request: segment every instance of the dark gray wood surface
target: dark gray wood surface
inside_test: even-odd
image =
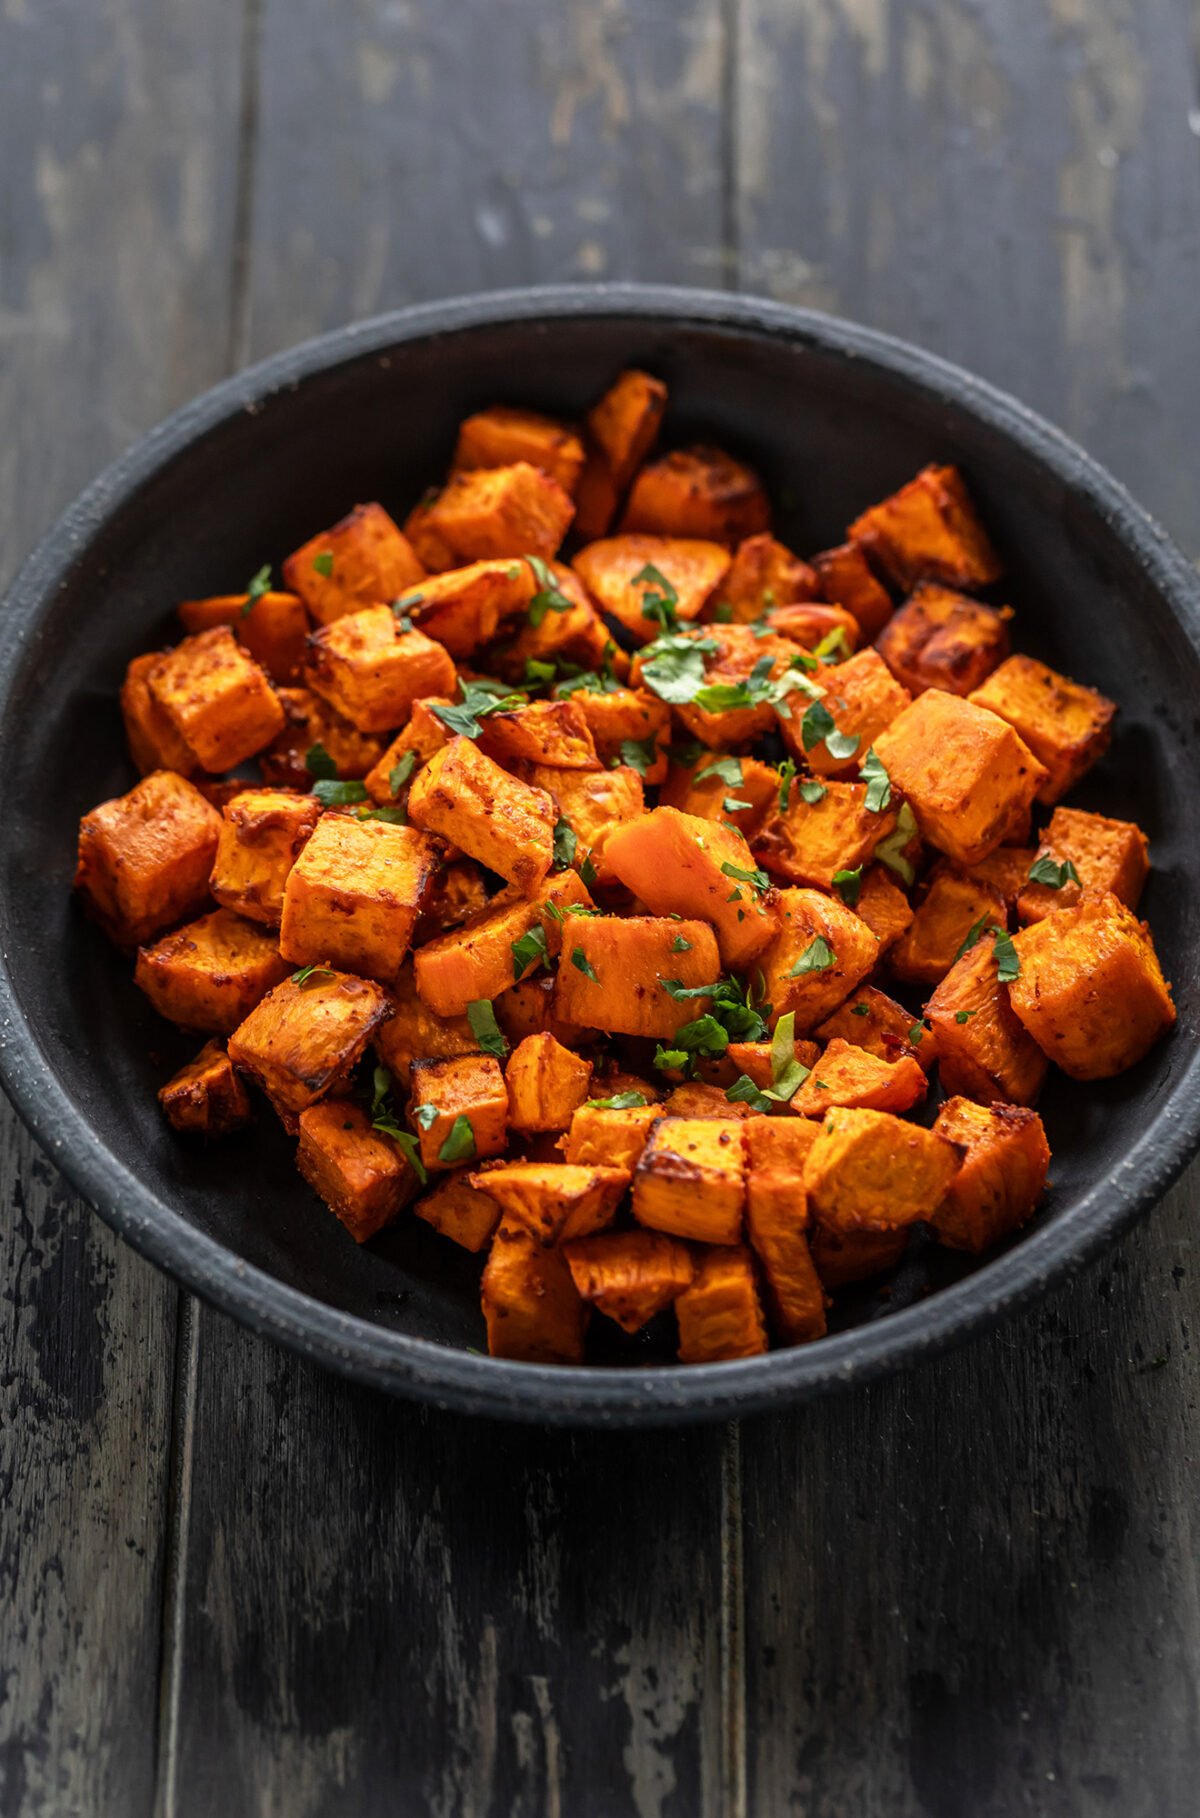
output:
[[[799,1413],[684,1435],[571,1437],[489,1426],[392,1404],[315,1371],[179,1297],[77,1203],[5,1113],[0,1146],[0,1812],[181,1818],[400,1814],[812,1818],[1007,1818],[1016,1813],[1190,1816],[1200,1764],[1200,1594],[1195,1563],[1196,1175],[1105,1262],[1028,1316],[920,1373]],[[105,0],[5,0],[0,18],[0,571],[3,575],[93,469],[176,402],[237,364],[347,318],[422,297],[537,279],[607,276],[738,286],[842,311],[936,347],[1005,384],[1088,442],[1194,551],[1200,375],[1194,324],[1200,245],[1199,25],[1182,0],[938,0],[458,0]]]

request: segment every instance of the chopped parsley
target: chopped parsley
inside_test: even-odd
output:
[[[859,781],[867,785],[865,804],[868,811],[874,813],[883,812],[889,807],[891,799],[891,783],[889,775],[872,746],[868,750],[859,772]]]
[[[988,924],[988,917],[986,913],[972,924],[954,956],[954,964],[976,946]]]
[[[630,1090],[604,1098],[590,1099],[586,1101],[588,1106],[594,1108],[620,1110],[645,1106],[648,1101],[642,1091]]]
[[[303,988],[315,977],[328,977],[333,979],[336,975],[332,969],[318,963],[312,963],[301,968],[292,974],[289,981]]]
[[[317,554],[313,559],[312,565],[315,572],[326,578],[331,576],[334,563],[334,557],[332,551],[324,551]]]
[[[579,867],[579,876],[585,887],[590,888],[597,882],[598,874],[589,850],[582,860]]]
[[[526,704],[523,694],[499,692],[499,685],[460,677],[458,683],[463,698],[457,703],[431,703],[431,710],[454,734],[477,739],[481,729],[481,721],[495,712],[513,710]]]
[[[482,1052],[498,1059],[503,1059],[508,1051],[508,1044],[497,1023],[491,1000],[472,1000],[467,1007],[468,1022]]]
[[[248,584],[246,599],[241,610],[240,617],[244,619],[249,616],[257,602],[271,590],[271,565],[265,564],[257,571]]]
[[[747,1103],[757,1112],[767,1113],[774,1110],[774,1097],[759,1089],[748,1075],[742,1073],[734,1083],[726,1090],[725,1097],[730,1103]]]
[[[795,1012],[788,1012],[779,1018],[771,1042],[770,1056],[772,1075],[772,1095],[782,1102],[789,1102],[811,1072],[795,1056]]]
[[[690,951],[693,944],[681,935],[676,935],[672,944],[672,952],[679,952]]]
[[[1060,889],[1069,881],[1080,884],[1081,880],[1073,862],[1069,859],[1059,863],[1049,854],[1042,854],[1035,859],[1028,873],[1028,879],[1033,882],[1043,884],[1053,889]]]
[[[765,871],[757,867],[751,869],[741,868],[728,861],[724,861],[720,868],[722,874],[749,884],[760,894],[770,888],[770,879]]]
[[[323,778],[314,782],[311,792],[324,807],[344,806],[369,800],[365,784],[356,780],[339,780]]]
[[[622,740],[620,746],[620,759],[622,763],[634,769],[644,779],[652,767],[657,763],[659,755],[658,732],[653,730],[644,741],[630,739]]]
[[[994,926],[993,931],[994,936],[993,953],[998,965],[997,979],[1001,983],[1010,983],[1020,976],[1020,961],[1011,937],[1007,931]]]
[[[545,929],[540,922],[534,924],[529,931],[511,944],[511,949],[515,981],[519,981],[530,967],[548,961],[548,949]]]
[[[863,865],[852,869],[841,869],[834,873],[832,881],[833,886],[848,907],[853,908],[857,905],[861,892],[863,877]]]
[[[371,1107],[372,1129],[392,1139],[402,1151],[422,1185],[427,1182],[427,1173],[420,1156],[418,1138],[400,1124],[391,1102],[392,1077],[387,1068],[378,1065],[373,1072],[373,1095]]]
[[[810,806],[816,805],[826,797],[828,793],[827,786],[815,779],[802,781],[799,786],[800,794],[805,803]]]
[[[851,1007],[851,1014],[861,1017],[870,1016],[870,1006],[866,1003],[860,1001]]]
[[[744,778],[741,760],[735,756],[716,757],[696,770],[696,782],[715,776],[732,787],[742,787]]]
[[[360,807],[356,809],[354,818],[360,822],[376,821],[391,825],[408,825],[408,818],[405,810],[401,807],[384,805],[368,809]]]
[[[791,978],[831,968],[836,964],[835,952],[823,936],[817,935],[799,957],[790,972],[784,976]]]
[[[778,770],[779,781],[778,800],[779,813],[786,813],[789,805],[791,785],[797,774],[797,767],[795,762],[791,757],[783,759]]]
[[[966,1024],[968,1020],[978,1012],[973,1010],[963,1009],[955,1013],[955,1022],[960,1025]]]
[[[874,848],[874,857],[897,875],[906,885],[911,886],[915,879],[915,867],[907,855],[906,849],[917,834],[917,826],[910,804],[906,801],[901,804],[896,828]]]
[[[388,779],[389,792],[393,795],[398,795],[410,779],[417,765],[417,754],[415,750],[409,750],[403,754],[398,763],[390,769]]]
[[[714,639],[690,633],[666,633],[655,640],[644,652],[641,679],[649,689],[669,704],[680,705],[691,703],[705,683],[705,657],[720,648]]]
[[[581,947],[576,946],[571,953],[571,964],[586,977],[593,982],[599,982],[598,976]]]
[[[524,559],[532,572],[539,588],[528,604],[528,618],[530,625],[536,628],[542,624],[548,612],[564,613],[571,610],[573,603],[558,584],[550,567],[542,558],[528,554]]]
[[[577,847],[577,836],[569,821],[565,818],[560,816],[553,830],[553,864],[559,868],[568,868],[574,863]]]
[[[464,1112],[455,1117],[449,1133],[439,1149],[439,1160],[448,1164],[452,1164],[474,1160],[477,1154],[475,1135],[470,1119]]]
[[[671,632],[678,624],[678,593],[671,583],[656,566],[648,562],[632,577],[631,585],[643,585],[641,608],[642,617],[659,624],[663,632]]]
[[[338,777],[338,764],[320,741],[316,741],[308,749],[305,755],[305,767],[309,774],[315,778],[325,780],[332,780]]]

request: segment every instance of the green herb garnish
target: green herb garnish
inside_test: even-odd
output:
[[[515,981],[520,981],[524,974],[531,966],[548,961],[548,949],[545,929],[539,921],[529,931],[511,944],[511,949]]]
[[[891,780],[872,745],[868,750],[859,772],[859,781],[867,785],[865,805],[869,812],[883,812],[889,807],[891,799]]]
[[[469,1117],[463,1112],[455,1117],[449,1133],[439,1149],[439,1160],[449,1165],[474,1160],[477,1154],[475,1134]]]
[[[817,935],[797,960],[793,968],[784,976],[791,978],[831,968],[836,964],[835,952],[823,936]]]
[[[271,590],[271,566],[265,564],[257,571],[248,584],[246,599],[239,616],[244,619],[249,616],[258,600]]]
[[[508,1044],[496,1020],[493,1006],[490,1000],[472,1000],[467,1007],[468,1022],[482,1052],[498,1059],[503,1059],[508,1051]]]

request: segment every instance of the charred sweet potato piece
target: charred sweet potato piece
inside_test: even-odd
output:
[[[562,950],[555,995],[555,1012],[569,1022],[612,1032],[668,1040],[684,1025],[706,1013],[708,997],[678,999],[667,992],[662,981],[667,978],[689,988],[715,982],[721,972],[717,945],[712,931],[705,922],[642,916],[606,916],[568,921],[563,931]]]
[[[691,1283],[696,1268],[689,1246],[667,1237],[644,1229],[620,1232],[606,1232],[568,1242],[562,1250],[579,1294],[630,1334],[635,1333],[666,1307]]]
[[[779,891],[780,932],[759,960],[764,976],[764,997],[773,1007],[775,1021],[786,1012],[794,1012],[796,1032],[806,1034],[827,1017],[872,970],[878,957],[879,942],[868,926],[842,902],[815,890],[795,888]]]
[[[460,424],[453,460],[453,471],[506,467],[515,463],[528,463],[551,477],[569,495],[573,496],[584,464],[584,446],[577,432],[567,424],[534,411],[497,405],[468,416]]]
[[[460,858],[445,863],[435,871],[413,935],[413,946],[422,945],[444,933],[459,927],[488,908],[490,898],[483,870],[472,859]]]
[[[679,1359],[686,1364],[723,1361],[760,1354],[767,1349],[767,1333],[750,1251],[740,1245],[710,1249],[701,1254],[692,1284],[680,1294],[674,1302],[679,1326]]]
[[[779,923],[770,899],[764,896],[763,881],[743,836],[732,828],[684,815],[665,806],[610,831],[604,850],[606,867],[655,914],[665,916],[676,913],[710,922],[715,930],[723,963],[735,971],[744,968],[772,939]]]
[[[390,606],[377,606],[343,616],[309,638],[304,680],[359,730],[370,733],[388,732],[408,720],[415,701],[422,697],[454,695],[457,678],[453,662],[444,647],[417,630],[401,632]]]
[[[554,769],[539,764],[522,768],[525,782],[550,794],[561,817],[568,822],[576,839],[573,863],[578,869],[590,863],[601,886],[614,882],[603,853],[611,830],[640,817],[644,811],[644,791],[641,775],[629,766],[590,771]]]
[[[570,496],[557,481],[526,461],[518,461],[505,466],[455,473],[425,511],[424,528],[440,540],[463,564],[487,558],[516,558],[531,554],[548,560],[555,555],[571,523],[574,510]]]
[[[369,606],[390,602],[421,580],[425,571],[411,544],[381,505],[371,503],[359,505],[334,525],[310,539],[285,560],[282,571],[287,587],[301,598],[317,623],[324,625]]]
[[[359,821],[348,815],[325,814],[293,865],[285,885],[279,947],[292,964],[332,963],[386,983],[395,978],[411,942],[416,922],[435,869],[436,857],[432,842],[414,828],[376,821]]]
[[[371,1121],[364,1109],[348,1099],[326,1099],[303,1110],[298,1118],[299,1140],[296,1159],[299,1172],[359,1244],[366,1242],[392,1221],[418,1190],[418,1174],[397,1144],[372,1128]]]
[[[858,738],[858,744],[848,756],[836,757],[830,753],[825,737],[806,748],[804,741],[804,716],[796,707],[790,719],[782,722],[781,730],[790,751],[822,778],[856,776],[867,753],[912,699],[872,648],[859,652],[821,679],[826,691],[824,704],[834,720],[836,730],[846,739]]]
[[[617,1108],[601,1104],[584,1103],[574,1113],[565,1143],[564,1156],[567,1162],[580,1165],[608,1165],[633,1172],[641,1158],[652,1126],[662,1115],[661,1107],[655,1103]]]
[[[956,1143],[886,1112],[861,1108],[834,1108],[828,1113],[805,1163],[805,1182],[811,1216],[827,1228],[846,1233],[862,1230],[893,1231],[932,1217],[960,1166],[962,1151]]]
[[[824,1287],[832,1292],[894,1270],[904,1256],[909,1234],[906,1228],[890,1231],[859,1230],[842,1232],[814,1222],[809,1234],[809,1247],[814,1266]]]
[[[834,664],[847,660],[854,654],[860,641],[860,629],[853,615],[839,605],[815,601],[800,601],[768,609],[766,623],[772,633],[803,649],[815,653],[820,650],[822,660]]]
[[[747,537],[770,530],[770,506],[761,480],[751,468],[714,446],[697,445],[665,454],[642,467],[634,480],[622,519],[622,531],[681,537],[698,537],[735,545]]]
[[[416,984],[422,1000],[441,1018],[462,1015],[471,1001],[492,1000],[560,951],[565,929],[573,933],[577,919],[566,914],[572,905],[591,908],[591,896],[573,869],[552,875],[529,897],[506,894],[459,928],[424,945],[413,955]],[[537,927],[545,944],[527,953],[522,942]]]
[[[237,1130],[250,1120],[251,1108],[244,1086],[234,1070],[223,1043],[213,1038],[157,1092],[158,1101],[167,1120],[177,1132],[213,1139]]]
[[[1040,1092],[1047,1070],[1045,1056],[1014,1013],[1010,1000],[1010,987],[999,980],[993,935],[985,931],[979,941],[954,964],[927,1002],[924,1019],[933,1033],[943,1090],[985,1103],[1033,1104]]]
[[[634,473],[650,451],[657,436],[667,399],[666,386],[659,380],[634,368],[622,373],[586,417],[588,456],[577,494],[576,529],[584,539],[595,539],[607,532]]]
[[[259,760],[265,782],[273,786],[310,789],[314,778],[307,765],[307,756],[318,744],[336,766],[339,780],[358,780],[365,776],[381,758],[384,747],[383,739],[363,733],[322,698],[307,688],[280,688],[276,695],[285,717],[285,725]]]
[[[531,702],[520,707],[491,713],[481,726],[480,748],[502,765],[535,764],[554,770],[595,771],[600,767],[588,722],[575,697]]]
[[[586,674],[604,672],[621,679],[627,672],[629,658],[615,645],[579,575],[570,567],[556,560],[547,564],[557,598],[552,610],[527,612],[504,626],[504,642],[489,650],[488,666],[498,674],[520,683],[531,679],[530,664],[548,664],[569,679],[578,672]],[[546,590],[536,583],[538,592]]]
[[[817,1136],[817,1124],[795,1119],[755,1119],[744,1131],[748,1158],[746,1221],[749,1240],[763,1270],[772,1327],[780,1344],[793,1345],[815,1340],[826,1332],[826,1296],[812,1260],[806,1233],[808,1221],[804,1171],[807,1154]]]
[[[433,709],[438,706],[448,706],[452,704],[445,696],[415,701],[407,723],[391,742],[363,779],[371,800],[382,805],[393,805],[406,797],[416,768],[446,744],[454,734]]]
[[[471,1184],[469,1168],[440,1177],[429,1191],[413,1205],[413,1211],[439,1233],[473,1254],[477,1254],[489,1245],[500,1219],[500,1207],[495,1198]]]
[[[936,1046],[920,1022],[914,1020],[913,1014],[874,986],[860,986],[815,1032],[820,1040],[831,1043],[838,1037],[885,1061],[892,1062],[909,1055],[916,1059],[927,1074],[936,1058]]]
[[[319,966],[306,974],[285,979],[258,1004],[229,1040],[228,1053],[236,1068],[256,1079],[289,1129],[300,1112],[346,1080],[389,1010],[385,992],[377,983]]]
[[[874,739],[875,751],[894,784],[909,800],[923,837],[965,868],[978,862],[1003,843],[1019,828],[1045,777],[1045,769],[1009,724],[977,703],[929,688]]]
[[[879,636],[875,647],[898,681],[915,696],[931,686],[962,697],[976,689],[1009,653],[1008,608],[997,610],[952,589],[932,582],[923,582],[889,620]]]
[[[229,628],[222,626],[184,639],[174,650],[163,653],[146,673],[146,685],[155,704],[164,713],[204,770],[215,773],[231,769],[268,745],[284,727],[284,714],[262,669],[237,642]]]
[[[648,786],[662,782],[667,773],[667,753],[671,732],[671,714],[667,704],[645,690],[636,688],[619,688],[600,692],[584,689],[573,692],[570,697],[586,721],[600,763],[606,768],[634,760],[639,774]]]
[[[177,610],[185,632],[195,633],[224,625],[231,628],[238,641],[275,682],[288,683],[298,676],[304,658],[310,621],[302,599],[295,593],[268,590],[251,600],[248,594],[226,595],[182,602]]]
[[[552,1034],[542,1033],[529,1036],[512,1051],[505,1072],[509,1104],[509,1123],[512,1130],[534,1132],[565,1130],[588,1095],[593,1065],[558,1042]]]
[[[944,863],[933,872],[925,896],[917,908],[910,927],[890,951],[889,962],[896,977],[909,982],[933,985],[939,983],[955,962],[968,936],[977,924],[1007,926],[1007,911],[1003,897],[995,890]]]
[[[1054,812],[1035,855],[1021,854],[1026,862],[1016,909],[1021,923],[1032,923],[1055,911],[1077,905],[1084,890],[1090,893],[1109,891],[1132,910],[1136,909],[1150,870],[1147,837],[1136,824],[1080,810],[1058,807]],[[1045,875],[1043,881],[1029,875],[1037,862]],[[1066,864],[1073,866],[1075,877],[1066,874]]]
[[[1174,1024],[1177,1018],[1169,984],[1164,979],[1149,929],[1111,892],[1093,896],[1086,894],[1077,905],[1044,917],[1013,937],[1021,971],[1008,987],[1012,1010],[1041,1049],[1075,1080],[1108,1078],[1136,1064]]]
[[[132,949],[163,929],[200,908],[207,899],[209,878],[221,828],[221,817],[194,786],[171,770],[150,773],[127,794],[100,804],[81,818],[75,884],[91,914],[118,945]]]
[[[640,643],[649,643],[663,631],[664,600],[681,622],[694,620],[723,581],[730,565],[729,551],[712,540],[639,535],[623,535],[591,542],[575,556],[572,565],[603,612],[615,619]]]
[[[417,1058],[410,1063],[411,1114],[418,1133],[422,1163],[431,1171],[461,1163],[502,1155],[507,1139],[508,1099],[500,1066],[492,1056],[478,1053],[436,1060]]]
[[[1037,791],[1039,801],[1055,804],[1103,754],[1110,740],[1115,704],[1097,691],[1073,681],[1028,656],[1011,656],[970,696],[973,702],[997,715],[1012,726],[1046,771]]]
[[[759,619],[773,607],[818,598],[817,576],[812,568],[769,534],[763,533],[746,538],[740,543],[721,588],[718,617],[736,623],[747,623]]]
[[[512,1047],[516,1047],[531,1035],[550,1034],[562,1047],[576,1049],[592,1038],[592,1033],[561,1020],[554,1013],[554,996],[555,980],[552,973],[535,974],[501,992],[493,1006],[499,1027]]]
[[[819,553],[811,559],[818,581],[817,596],[823,600],[840,605],[854,616],[860,628],[862,643],[872,642],[890,619],[893,609],[891,597],[874,575],[862,549],[853,542]]]
[[[723,756],[708,752],[691,765],[672,763],[660,793],[658,804],[675,808],[683,814],[703,820],[731,822],[749,841],[779,798],[781,785],[778,772],[758,759]]]
[[[425,577],[416,587],[401,595],[396,604],[397,611],[428,637],[436,640],[455,658],[467,657],[495,636],[500,625],[525,612],[539,585],[527,561],[493,557]]]
[[[478,1052],[479,1043],[465,1014],[443,1017],[437,1015],[418,997],[412,963],[406,960],[388,994],[391,1015],[378,1027],[375,1038],[376,1052],[406,1093],[409,1089],[411,1064],[418,1059],[448,1059]]]
[[[632,1206],[635,1219],[641,1225],[702,1243],[735,1244],[741,1242],[745,1199],[745,1154],[739,1120],[717,1118],[665,1117],[654,1123],[633,1177]]]
[[[542,791],[533,789],[502,769],[470,739],[459,735],[434,755],[418,773],[409,791],[408,812],[413,824],[441,835],[527,893],[536,889],[550,868],[553,856],[553,832],[558,817],[552,799]]]
[[[754,839],[754,855],[773,876],[784,881],[831,890],[838,875],[861,871],[871,858],[877,845],[895,829],[898,811],[893,807],[875,813],[867,807],[868,785],[831,780],[817,799],[809,802],[802,790],[793,786],[786,811],[776,808],[768,815]]]
[[[314,831],[323,810],[313,797],[276,789],[246,789],[226,802],[210,882],[212,894],[223,907],[269,927],[278,927],[281,921],[285,886],[294,862]]]
[[[979,1255],[1019,1229],[1034,1212],[1045,1186],[1050,1154],[1041,1118],[1030,1108],[1011,1106],[982,1106],[958,1096],[947,1101],[939,1111],[933,1130],[965,1149],[963,1162],[931,1220],[942,1244]]]
[[[977,515],[960,474],[952,466],[929,466],[893,495],[861,514],[849,528],[848,537],[899,587],[909,592],[919,580],[928,579],[969,590],[984,587],[1001,578],[1002,565]]]
[[[562,1251],[546,1247],[522,1225],[505,1219],[499,1226],[489,1252],[482,1279],[482,1308],[486,1320],[489,1355],[519,1361],[556,1364],[577,1364],[583,1361],[584,1343],[590,1308],[577,1292]]]
[[[879,942],[879,957],[883,958],[911,925],[913,910],[907,898],[893,881],[885,867],[877,863],[864,868],[857,898],[853,905],[856,913],[875,934]]]
[[[587,1166],[565,1163],[517,1163],[505,1163],[470,1175],[471,1183],[495,1198],[501,1207],[505,1225],[517,1224],[547,1245],[584,1237],[609,1227],[629,1184],[629,1174],[625,1169],[601,1165]]]
[[[151,652],[135,658],[129,664],[121,690],[120,702],[130,754],[137,769],[144,775],[157,770],[172,770],[191,778],[200,768],[197,758],[175,727],[169,715],[160,707],[150,691],[147,677],[159,662],[160,652]]]
[[[134,979],[159,1014],[185,1028],[227,1034],[234,1031],[266,993],[288,975],[289,965],[281,956],[275,934],[222,908],[139,948]]]
[[[902,1115],[925,1098],[927,1087],[926,1075],[912,1055],[900,1054],[884,1060],[843,1038],[833,1038],[791,1100],[792,1111],[803,1117],[821,1118],[833,1107],[860,1107]]]

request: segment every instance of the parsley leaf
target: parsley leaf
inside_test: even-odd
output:
[[[850,657],[851,652],[845,627],[840,624],[827,634],[815,647],[812,653],[819,662],[826,664],[834,664]]]
[[[582,948],[576,945],[571,954],[571,964],[585,976],[593,982],[599,982],[598,977]]]
[[[466,1012],[469,1024],[482,1052],[502,1060],[508,1051],[508,1044],[497,1023],[491,1000],[472,1000],[468,1005]]]
[[[550,567],[542,558],[528,554],[524,559],[533,573],[539,589],[530,600],[528,608],[529,624],[535,628],[541,625],[549,611],[563,613],[571,610],[573,603],[558,584]]]
[[[644,741],[629,739],[622,740],[620,746],[620,758],[622,763],[634,769],[643,779],[658,760],[659,752],[657,731],[653,731]]]
[[[434,1103],[425,1102],[414,1107],[413,1115],[423,1131],[428,1131],[436,1121],[439,1114],[439,1109]]]
[[[548,960],[547,936],[544,928],[539,921],[531,927],[529,931],[511,944],[511,949],[515,981],[520,981],[528,968]]]
[[[470,1119],[464,1112],[455,1117],[449,1133],[439,1149],[439,1160],[448,1164],[452,1164],[474,1160],[477,1154],[475,1135]]]
[[[906,801],[901,804],[896,829],[875,847],[873,856],[896,874],[906,885],[911,886],[915,879],[915,867],[905,852],[917,832],[917,825],[910,804]]]
[[[553,836],[553,865],[558,868],[568,868],[574,863],[577,847],[577,836],[569,821],[561,815],[554,827]]]
[[[349,805],[367,800],[368,794],[364,783],[356,780],[339,780],[323,778],[314,782],[311,792],[324,807]]]
[[[834,874],[832,884],[848,907],[854,908],[857,904],[860,896],[863,878],[863,866],[861,865],[853,869],[841,869]]]
[[[354,818],[361,822],[376,821],[391,825],[408,825],[408,816],[402,807],[385,805],[366,809],[360,807],[356,810]]]
[[[631,585],[643,585],[641,608],[642,617],[658,623],[665,633],[674,630],[678,623],[678,593],[671,583],[654,564],[646,563],[631,579]],[[651,586],[658,591],[650,592]]]
[[[795,1012],[787,1012],[779,1018],[772,1039],[770,1052],[773,1094],[782,1102],[789,1102],[809,1074],[810,1069],[797,1060],[795,1053]]]
[[[681,935],[676,935],[672,944],[672,952],[679,952],[690,951],[693,944]]]
[[[332,978],[336,976],[332,969],[317,963],[312,963],[301,968],[292,974],[289,981],[303,988],[313,977],[327,977]]]
[[[670,704],[681,705],[690,703],[704,684],[705,674],[704,659],[718,649],[716,640],[690,633],[676,633],[659,636],[643,653],[642,680],[651,691]]]
[[[801,740],[806,753],[812,750],[826,738],[828,734],[836,730],[835,721],[822,700],[816,700],[807,708],[801,723]]]
[[[724,875],[750,884],[760,894],[770,888],[770,879],[767,873],[760,868],[747,869],[739,867],[728,861],[721,863],[720,870]]]
[[[404,753],[398,763],[390,769],[388,779],[389,792],[393,795],[398,795],[412,775],[417,765],[417,754],[415,750],[409,750]]]
[[[392,1080],[390,1072],[384,1066],[377,1066],[373,1073],[373,1097],[371,1107],[372,1129],[392,1139],[402,1151],[421,1184],[426,1184],[428,1177],[420,1156],[418,1138],[400,1124],[390,1099]]]
[[[725,1096],[730,1103],[747,1103],[756,1111],[768,1114],[774,1107],[773,1097],[759,1089],[748,1075],[742,1073],[726,1091]]]
[[[589,851],[584,857],[579,866],[579,873],[581,881],[585,887],[590,888],[597,882],[598,873]]]
[[[271,565],[265,564],[257,571],[248,584],[246,599],[239,616],[243,619],[249,616],[258,600],[271,590]]]
[[[551,661],[544,661],[533,658],[527,658],[525,663],[524,678],[527,684],[535,686],[554,682],[557,672],[556,665]]]
[[[680,1049],[667,1049],[658,1043],[652,1065],[657,1069],[664,1070],[679,1070],[688,1064],[690,1057],[687,1051]]]
[[[835,952],[823,936],[817,935],[797,960],[795,965],[785,976],[789,978],[831,968],[836,964]]]
[[[588,1107],[619,1110],[645,1106],[648,1102],[642,1091],[630,1090],[605,1098],[590,1099],[586,1101]]]
[[[317,554],[313,559],[312,565],[315,572],[326,578],[332,575],[334,557],[332,551],[324,551]]]
[[[976,946],[981,937],[988,922],[988,917],[986,913],[972,924],[954,956],[954,964]]]
[[[685,768],[690,768],[695,765],[706,749],[700,741],[695,739],[685,739],[680,741],[671,743],[668,747],[668,755],[671,762]]]
[[[308,748],[305,757],[305,767],[310,775],[318,779],[329,780],[338,778],[338,765],[321,742],[317,741]]]
[[[739,787],[743,785],[744,778],[741,760],[736,757],[727,756],[715,758],[697,769],[695,778],[697,782],[712,777],[717,777],[730,786]]]
[[[1029,881],[1043,884],[1053,889],[1061,889],[1069,880],[1079,885],[1081,881],[1076,867],[1070,859],[1058,864],[1049,853],[1040,855],[1035,859],[1028,872]]]
[[[828,795],[828,787],[815,779],[801,782],[799,786],[801,796],[805,803],[811,806],[816,805]]]
[[[963,1009],[955,1012],[955,1022],[960,1025],[964,1025],[976,1012],[972,1010]]]
[[[1007,931],[993,925],[994,942],[993,951],[998,967],[997,978],[1000,983],[1012,983],[1020,974],[1020,961],[1011,937]]]
[[[687,1054],[699,1054],[713,1059],[724,1053],[729,1043],[729,1034],[715,1016],[707,1014],[680,1027],[673,1038]]]
[[[859,772],[859,781],[867,785],[865,805],[869,812],[883,812],[889,807],[891,799],[891,784],[890,777],[872,746],[868,750]]]
[[[870,1006],[866,1003],[860,1001],[851,1007],[851,1014],[861,1017],[870,1016]]]
[[[791,785],[797,774],[797,767],[795,761],[790,757],[784,759],[778,769],[779,780],[778,806],[780,813],[786,813],[789,805]]]
[[[496,685],[460,677],[459,686],[462,696],[461,702],[431,704],[431,710],[454,734],[474,738],[480,734],[482,719],[498,711],[512,710],[525,704],[525,697],[518,693],[503,694],[496,691]]]

